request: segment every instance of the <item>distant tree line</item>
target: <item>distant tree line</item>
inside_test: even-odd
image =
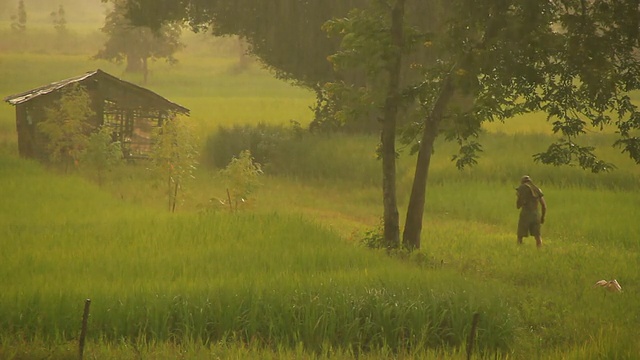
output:
[[[27,28],[27,21],[28,17],[27,10],[24,0],[19,0],[15,12],[11,16],[11,30],[18,32],[24,32]],[[50,13],[50,18],[53,24],[55,30],[59,33],[64,34],[67,30],[66,26],[67,22],[66,17],[66,13],[62,4],[58,8]],[[6,8],[8,8],[7,0],[3,0],[0,3],[0,12],[4,12]]]

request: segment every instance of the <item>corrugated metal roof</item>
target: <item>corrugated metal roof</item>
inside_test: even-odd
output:
[[[51,83],[47,85],[36,88],[22,93],[11,95],[5,98],[4,101],[8,102],[13,105],[21,104],[30,100],[36,97],[47,94],[62,88],[70,84],[79,82],[92,76],[96,74],[98,71],[93,71],[82,75],[59,81]]]
[[[129,82],[124,81],[99,69],[97,70],[88,72],[82,75],[55,82],[21,93],[8,96],[3,100],[13,105],[21,104],[29,101],[39,96],[45,95],[58,90],[72,84],[81,82],[96,75],[108,77],[127,86],[132,87],[144,93],[148,96],[151,96],[165,102],[176,110],[185,113],[189,113],[189,109],[168,100],[152,91]]]

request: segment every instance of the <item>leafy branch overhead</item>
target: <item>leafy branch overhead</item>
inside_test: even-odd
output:
[[[466,139],[477,136],[484,121],[504,121],[522,113],[541,111],[546,113],[553,129],[561,138],[546,151],[533,156],[536,161],[551,164],[574,164],[595,172],[611,170],[614,166],[596,158],[591,147],[579,145],[578,137],[588,128],[597,129],[613,125],[621,138],[612,145],[618,146],[635,161],[640,164],[639,111],[630,98],[631,92],[639,88],[640,66],[638,59],[638,3],[633,1],[595,2],[572,1],[556,2],[488,1],[481,4],[474,1],[447,1],[448,10],[439,29],[419,35],[416,27],[405,26],[408,41],[405,49],[408,53],[416,51],[416,39],[423,39],[422,45],[434,56],[430,61],[409,63],[405,72],[406,84],[403,94],[407,100],[416,99],[423,109],[423,118],[428,119],[449,83],[452,88],[440,129],[447,139],[456,140],[463,148],[455,160],[468,159],[456,165],[472,164],[474,155],[482,147]],[[387,52],[395,50],[389,46],[389,22],[375,10],[367,11],[351,11],[350,17],[328,21],[324,29],[342,37],[341,49],[329,58],[334,65],[365,68],[370,76],[384,67]],[[420,141],[415,135],[424,130],[423,121],[409,122],[403,138],[410,141]]]

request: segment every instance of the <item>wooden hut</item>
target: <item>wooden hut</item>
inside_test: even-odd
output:
[[[63,89],[74,84],[79,84],[87,91],[91,99],[91,104],[96,116],[86,120],[96,127],[103,125],[109,126],[115,141],[121,141],[124,157],[144,157],[148,155],[151,145],[151,134],[154,127],[160,126],[165,119],[169,119],[178,114],[189,115],[189,109],[175,103],[147,89],[119,79],[99,69],[82,75],[59,81],[21,93],[8,96],[4,100],[16,107],[16,124],[19,154],[23,157],[39,159],[46,159],[46,139],[38,130],[36,125],[45,119],[45,109],[61,98]]]

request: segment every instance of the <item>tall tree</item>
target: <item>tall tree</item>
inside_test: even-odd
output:
[[[11,26],[12,30],[20,32],[24,32],[26,30],[27,20],[27,14],[25,5],[23,0],[20,0],[18,3],[17,13],[11,16],[11,21],[12,19]]]
[[[146,84],[149,70],[148,59],[159,59],[163,58],[170,63],[177,62],[173,55],[184,46],[180,41],[181,28],[178,22],[169,22],[154,31],[148,27],[140,26],[134,26],[126,16],[126,2],[122,0],[111,0],[113,7],[106,16],[104,25],[101,30],[109,36],[103,48],[93,57],[97,59],[105,59],[119,63],[126,61],[125,71],[142,73]]]
[[[398,111],[400,104],[400,81],[404,40],[405,0],[396,0],[391,12],[390,38],[391,36],[390,46],[391,50],[388,55],[387,59],[388,64],[387,69],[388,80],[385,103],[383,109],[381,140],[383,175],[384,232],[388,247],[398,243],[399,233],[399,216],[397,207],[396,184],[396,152],[395,143]]]
[[[358,88],[356,96],[349,96],[350,99],[366,99],[367,103],[377,103],[380,110],[376,116],[379,120],[381,137],[379,151],[382,161],[383,230],[386,248],[397,248],[399,244],[399,215],[397,206],[396,185],[396,140],[398,111],[401,105],[401,83],[403,56],[406,52],[407,43],[411,44],[411,39],[406,39],[405,28],[405,0],[396,0],[392,5],[376,1],[368,11],[354,10],[344,17],[324,23],[323,29],[331,34],[345,34],[350,31],[350,36],[345,36],[342,43],[342,50],[328,58],[336,69],[357,68],[365,74],[369,85],[367,89]],[[327,84],[328,96],[333,97],[354,91],[351,84],[340,81]],[[367,113],[377,111],[364,106],[357,105],[355,109],[349,108],[347,100],[347,107],[336,112],[347,112],[355,118],[363,107]],[[378,19],[389,17],[389,22],[381,23]],[[354,52],[363,56],[353,56]]]
[[[396,248],[400,246],[399,234],[400,230],[396,196],[395,165],[397,155],[396,144],[399,111],[407,101],[406,79],[403,82],[403,73],[408,78],[416,78],[419,74],[409,68],[403,69],[406,63],[412,63],[414,68],[420,68],[419,61],[431,65],[429,56],[416,56],[418,45],[424,42],[424,35],[417,27],[410,24],[405,10],[406,0],[395,0],[390,2],[379,1],[373,2],[370,8],[351,11],[348,16],[328,21],[323,28],[331,34],[343,37],[340,51],[328,58],[336,69],[360,69],[366,78],[365,86],[357,88],[357,96],[351,96],[348,92],[353,92],[354,86],[343,81],[327,84],[328,97],[346,97],[345,106],[336,112],[339,117],[359,117],[361,112],[373,113],[380,121],[381,140],[379,154],[382,160],[383,197],[384,213],[384,237],[387,248]],[[438,22],[431,22],[431,29],[435,30]],[[364,104],[351,104],[355,101],[361,102],[364,98]],[[440,9],[434,5],[433,11]]]
[[[66,23],[67,25],[66,17],[66,13],[64,9],[63,5],[59,5],[59,7],[57,11],[53,11],[50,13],[50,17],[53,23],[54,28],[59,34],[63,34],[67,32]]]

